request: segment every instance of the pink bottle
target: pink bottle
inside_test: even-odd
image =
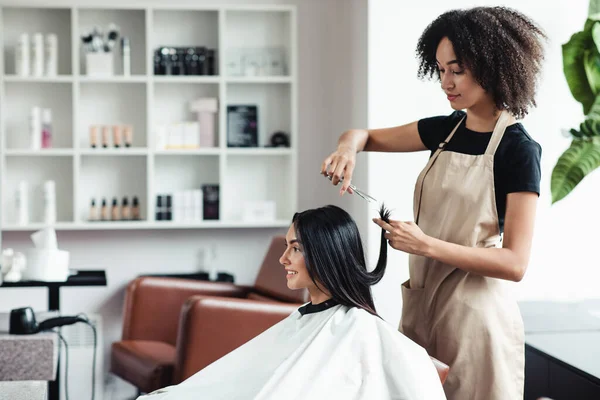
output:
[[[52,148],[52,117],[50,109],[44,109],[42,113],[42,148]]]

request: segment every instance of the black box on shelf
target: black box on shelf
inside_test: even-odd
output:
[[[216,71],[215,64],[216,50],[207,48],[203,46],[189,46],[185,47],[163,46],[156,49],[153,56],[154,70],[154,75],[215,75]]]
[[[258,114],[256,105],[227,105],[227,141],[228,147],[258,147]]]
[[[172,195],[162,194],[156,195],[156,204],[155,221],[168,221],[172,220]]]
[[[219,220],[219,184],[202,184],[203,200],[203,220]]]

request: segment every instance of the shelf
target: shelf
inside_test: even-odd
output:
[[[245,77],[227,77],[226,80],[227,83],[264,83],[268,84],[269,83],[277,84],[292,83],[293,78],[289,76],[253,76],[255,77],[249,76]]]
[[[32,150],[26,149],[7,149],[5,152],[6,156],[33,156],[31,157],[40,156],[71,156],[75,153],[73,149],[63,149],[53,148],[51,149]]]
[[[189,156],[198,155],[218,155],[222,153],[221,149],[217,148],[200,148],[198,149],[176,149],[156,150],[152,153],[159,156],[166,155],[164,156],[175,155],[191,155]]]
[[[252,156],[281,156],[294,154],[290,148],[228,148],[225,153],[229,155]]]
[[[86,76],[81,76],[78,78],[81,83],[142,83],[148,80],[147,76],[143,75],[137,76],[125,76],[119,75],[121,76],[108,76],[104,77]]]
[[[0,59],[4,64],[0,71],[0,199],[2,231],[33,231],[46,227],[42,223],[43,199],[39,188],[45,180],[56,180],[58,224],[51,225],[58,230],[98,230],[288,228],[297,200],[297,105],[298,75],[295,65],[297,57],[296,7],[272,5],[159,5],[153,6],[107,5],[97,2],[79,6],[0,6]],[[110,76],[89,76],[81,37],[96,28],[104,33],[112,22],[120,28],[120,36],[131,40],[131,75],[124,76],[120,39],[114,47],[114,73]],[[15,59],[17,46],[22,33],[55,33],[58,38],[58,71],[56,76],[17,76]],[[227,148],[227,105],[256,105],[258,110],[258,148]],[[200,220],[187,214],[188,192],[200,189],[205,185],[219,185],[219,220]],[[110,210],[114,197],[120,206],[127,196],[130,206],[134,195],[138,198],[142,221],[88,221],[91,199],[99,210],[104,197]],[[35,106],[52,110],[52,149],[31,150],[31,110]],[[159,194],[184,196],[185,210],[179,214],[194,220],[157,221],[155,200]],[[16,193],[21,181],[26,181],[30,189],[30,225],[16,226]],[[183,70],[199,75],[157,75],[162,71],[177,72],[177,64],[165,65],[166,59],[155,58],[155,50],[162,47],[185,48],[185,53],[166,52],[174,64],[186,58],[198,64]],[[190,111],[190,103],[201,98],[217,99],[217,109],[209,116]],[[267,148],[273,132],[284,132],[290,136],[291,148]],[[275,206],[274,221],[247,222],[264,205]],[[132,126],[131,148],[114,148],[115,138],[123,145],[125,141],[123,129],[119,140],[117,126]],[[214,139],[212,143],[202,136],[201,147],[190,147],[199,143],[197,134],[206,133],[214,123]],[[239,69],[231,68],[232,55],[236,55]],[[108,147],[100,147],[107,135]],[[212,62],[203,61],[202,52]]]
[[[197,84],[195,83],[203,84],[201,83],[210,84],[217,84],[221,82],[221,77],[217,76],[202,76],[180,75],[168,75],[170,76],[162,75],[155,75],[151,77],[152,81],[156,83],[178,83]]]
[[[62,222],[52,225],[48,225],[40,223],[33,224],[29,224],[25,226],[13,225],[7,225],[2,227],[1,231],[34,231],[50,227],[58,231],[97,230],[148,230],[165,229],[169,230],[180,229],[235,229],[242,228],[246,229],[259,228],[282,228],[290,226],[290,221],[286,220],[274,220],[276,221],[256,222],[214,221],[205,221],[190,223],[159,221],[154,222],[142,221],[105,221],[76,223],[70,222]]]
[[[19,82],[30,83],[37,82],[60,83],[68,83],[73,82],[73,77],[69,75],[45,76],[40,77],[28,76],[9,75],[5,75],[3,79],[6,82]]]
[[[127,156],[148,155],[148,148],[90,148],[88,149],[83,149],[79,150],[79,154],[86,156]]]

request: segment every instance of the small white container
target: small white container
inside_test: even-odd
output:
[[[41,149],[42,139],[42,111],[40,107],[35,106],[31,108],[30,117],[30,150],[37,150]]]
[[[56,223],[56,213],[56,197],[55,182],[51,180],[44,182],[43,187],[44,204],[43,221],[44,224],[52,224]]]
[[[56,76],[58,72],[57,60],[58,56],[58,39],[56,34],[51,33],[46,35],[46,45],[45,72],[46,76]]]
[[[93,77],[99,77],[114,76],[114,58],[113,53],[109,52],[91,52],[86,54],[86,67],[87,75]]]
[[[56,249],[40,249],[34,248],[26,250],[27,267],[23,272],[23,279],[28,280],[51,281],[67,281],[69,274],[70,252]]]
[[[16,194],[16,208],[17,224],[23,226],[27,225],[29,222],[29,209],[28,190],[27,181],[20,181],[18,187]]]
[[[29,76],[31,72],[30,57],[30,39],[28,33],[22,33],[19,37],[19,41],[16,48],[15,57],[15,73],[19,76]]]
[[[42,77],[44,74],[44,37],[42,33],[35,33],[33,36],[33,55],[32,59],[33,63],[33,68],[32,75],[36,77]]]

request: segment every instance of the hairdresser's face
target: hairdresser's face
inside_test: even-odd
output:
[[[307,288],[312,291],[315,286],[307,271],[304,257],[302,244],[298,242],[295,231],[294,224],[292,224],[287,232],[286,237],[285,250],[279,261],[285,267],[287,283],[288,288],[294,290]]]
[[[455,54],[451,41],[445,36],[438,45],[436,53],[437,64],[442,88],[446,94],[452,108],[458,110],[493,106],[492,99],[477,82],[469,70],[459,63]]]

